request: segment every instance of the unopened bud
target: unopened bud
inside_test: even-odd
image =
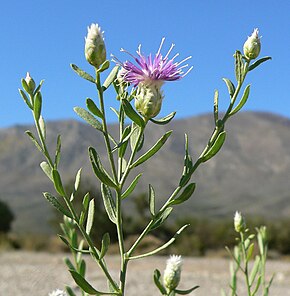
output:
[[[87,61],[92,65],[97,68],[99,68],[101,64],[105,63],[106,57],[106,50],[103,36],[103,32],[101,32],[101,28],[96,24],[92,24],[88,29],[88,33],[85,39],[85,56]]]
[[[141,83],[138,87],[135,102],[135,106],[137,111],[146,118],[148,119],[153,118],[159,114],[161,108],[163,97],[163,93],[161,89],[161,84],[159,85],[155,83],[147,85],[145,83]]]
[[[170,292],[174,290],[178,285],[180,281],[181,273],[182,261],[181,256],[173,255],[167,260],[166,270],[165,268],[163,279],[164,285],[168,290]]]
[[[251,36],[249,36],[247,40],[244,44],[243,49],[245,57],[250,60],[257,58],[260,52],[261,46],[260,38],[258,35],[259,32],[257,28],[255,28]]]
[[[33,94],[34,90],[35,90],[35,86],[36,86],[35,82],[30,75],[30,74],[28,71],[25,79],[25,83],[26,82],[28,89],[26,91],[31,94]]]
[[[234,227],[236,232],[241,233],[239,232],[244,232],[246,228],[246,224],[244,219],[240,212],[236,211],[235,213],[234,220]]]

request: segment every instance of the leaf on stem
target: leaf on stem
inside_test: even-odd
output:
[[[78,191],[80,185],[81,179],[82,168],[80,168],[77,173],[75,178],[74,189],[76,191]]]
[[[130,167],[131,168],[133,168],[141,164],[150,158],[160,150],[161,148],[165,143],[170,136],[172,132],[173,131],[169,131],[163,135],[150,150],[149,150],[134,162]]]
[[[54,164],[55,168],[57,168],[59,164],[61,155],[61,135],[58,135],[57,140],[56,146],[55,159]]]
[[[116,208],[115,204],[111,191],[109,187],[103,183],[101,185],[101,191],[105,208],[106,211],[110,220],[114,223],[116,224],[117,221]]]
[[[108,174],[104,168],[101,162],[96,150],[92,147],[89,147],[88,152],[89,150],[89,156],[92,166],[93,170],[95,174],[101,182],[109,186],[116,188],[117,186]]]
[[[215,90],[214,97],[214,117],[215,123],[217,123],[219,119],[218,102],[219,94],[218,90]]]
[[[243,67],[243,61],[241,52],[237,50],[234,55],[235,61],[235,73],[237,82],[240,83],[242,82],[243,76],[244,75],[243,72],[244,72]]]
[[[134,122],[139,126],[142,128],[146,127],[145,126],[145,122],[141,116],[135,111],[128,100],[124,99],[121,102],[123,109],[126,115]]]
[[[268,56],[267,56],[265,57],[264,57],[256,61],[251,65],[248,67],[248,71],[252,71],[254,69],[262,63],[268,60],[271,60],[272,58]]]
[[[195,190],[196,186],[196,184],[194,183],[190,183],[183,191],[180,196],[170,202],[169,205],[175,205],[180,204],[184,202],[189,199]]]
[[[90,112],[94,114],[96,116],[102,119],[103,119],[103,113],[101,111],[96,105],[92,99],[88,98],[86,100],[86,105]]]
[[[185,149],[184,164],[183,173],[179,183],[179,186],[184,187],[189,181],[191,177],[192,161],[191,157],[189,153],[188,138],[187,134],[185,134]]]
[[[132,122],[131,132],[132,130],[132,132],[130,136],[130,141],[131,151],[134,151],[135,149],[136,148],[136,151],[140,151],[143,145],[144,141],[144,135],[142,134],[142,136],[141,140],[139,140],[138,144],[137,142],[139,138],[141,132],[142,133],[142,129],[142,128],[137,125],[136,123]],[[136,145],[138,145],[137,148],[136,147]]]
[[[39,120],[41,114],[42,102],[42,96],[40,92],[38,92],[34,95],[34,99],[33,110],[36,121],[40,121]]]
[[[138,174],[140,175],[137,175],[129,186],[123,193],[121,196],[122,199],[124,199],[130,195],[132,193],[136,186],[139,180],[139,179],[142,175],[142,173]]]
[[[110,243],[110,237],[109,233],[105,233],[102,239],[101,246],[101,250],[99,259],[101,260],[104,257],[108,250]]]
[[[152,217],[156,216],[155,215],[155,191],[152,185],[150,183],[149,185],[149,209]]]
[[[251,84],[247,85],[245,89],[242,97],[240,101],[236,107],[229,113],[229,116],[231,116],[235,114],[244,106],[248,99],[250,90],[250,85]]]
[[[70,212],[66,210],[62,204],[58,201],[58,199],[48,192],[44,192],[43,194],[47,201],[55,208],[64,215],[72,219],[74,219],[73,218]]]
[[[43,153],[43,150],[40,144],[37,140],[36,138],[31,131],[28,130],[24,132],[27,134],[31,141],[32,141],[39,151]]]
[[[103,128],[101,123],[90,113],[86,110],[80,107],[75,107],[74,110],[77,114],[89,124],[96,129],[102,132],[103,132]]]
[[[164,210],[165,211],[160,212],[156,215],[154,219],[154,223],[152,225],[150,229],[151,230],[155,229],[161,226],[168,217],[172,211],[174,209],[171,207],[169,207]]]
[[[52,170],[50,166],[49,166],[47,162],[44,161],[40,163],[40,166],[43,171],[50,180],[53,181],[52,174]]]
[[[66,293],[70,296],[77,296],[73,291],[71,287],[67,286],[66,286],[65,290],[66,288]]]
[[[40,114],[40,117],[38,121],[39,123],[40,131],[45,141],[46,137],[46,127],[44,119]]]
[[[231,98],[235,92],[235,87],[231,80],[227,79],[228,78],[223,78],[223,80],[226,84],[228,89],[228,91],[230,95]]]
[[[63,187],[60,175],[58,171],[54,169],[52,171],[53,182],[56,190],[58,194],[62,195],[60,196],[64,196],[66,195]]]
[[[185,295],[190,294],[190,293],[198,288],[199,288],[199,286],[195,286],[195,287],[185,290],[180,290],[176,289],[174,290],[176,294],[183,295]]]
[[[74,64],[72,64],[70,65],[73,70],[81,77],[95,84],[95,79],[89,74],[82,70],[77,66]]]
[[[167,295],[167,292],[165,288],[161,282],[161,274],[159,270],[157,269],[155,269],[153,277],[154,278],[154,282],[157,288],[158,288],[162,295]]]
[[[109,74],[103,84],[103,91],[105,91],[115,80],[117,76],[119,70],[119,66],[115,66]]]
[[[89,235],[91,231],[93,224],[94,220],[95,206],[94,199],[91,199],[89,203],[87,218],[86,229],[86,233]]]
[[[152,118],[149,120],[156,124],[160,125],[164,125],[169,123],[174,117],[176,114],[176,112],[173,112],[168,115],[160,119],[154,119]]]
[[[100,73],[105,71],[106,70],[110,67],[110,61],[109,60],[105,60],[103,63],[103,65],[102,63],[97,71],[97,72],[101,72]]]
[[[256,255],[255,260],[250,274],[249,281],[250,286],[252,286],[255,280],[259,270],[260,266],[260,258],[261,257],[257,256]]]
[[[225,141],[226,136],[226,132],[224,131],[223,130],[218,136],[216,140],[210,148],[208,152],[202,157],[202,162],[206,162],[207,161],[213,157],[218,153]]]
[[[19,89],[19,92],[24,101],[31,110],[33,110],[33,107],[30,101],[23,90]]]

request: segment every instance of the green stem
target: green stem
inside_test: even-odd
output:
[[[242,232],[240,233],[242,249],[244,261],[244,267],[243,271],[245,276],[247,289],[248,296],[252,296],[251,293],[249,278],[248,269],[248,262],[246,250],[245,245],[244,235]]]

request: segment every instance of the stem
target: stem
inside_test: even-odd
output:
[[[246,281],[247,289],[248,296],[251,296],[250,284],[249,282],[248,267],[248,263],[246,250],[245,245],[244,235],[242,232],[240,233],[242,249],[244,260],[244,270],[243,270],[245,277]]]
[[[103,117],[102,115],[103,133],[104,137],[106,146],[108,153],[110,163],[111,167],[115,182],[117,183],[118,179],[117,173],[115,165],[111,147],[110,143],[110,139],[109,139],[107,126],[105,114],[104,102],[103,95],[103,91],[102,86],[100,80],[100,73],[96,71],[96,82],[99,98],[100,106],[101,110]]]

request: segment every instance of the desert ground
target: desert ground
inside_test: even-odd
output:
[[[70,285],[76,287],[65,267],[63,261],[66,254],[32,253],[31,252],[14,251],[0,253],[0,296],[47,296],[50,291],[57,289],[63,289],[65,285]],[[197,285],[201,287],[190,294],[200,296],[221,295],[222,288],[229,292],[228,284],[229,278],[229,263],[226,259],[220,258],[184,258],[181,283],[179,289],[188,288]],[[152,257],[150,258],[137,260],[130,263],[126,295],[131,296],[135,295],[144,296],[160,295],[153,283],[152,277],[153,271],[156,267],[162,272],[165,267],[167,257]],[[272,260],[268,262],[267,273],[270,277],[271,273],[275,273],[275,279],[270,291],[270,296],[285,296],[290,295],[290,261],[284,260]],[[106,289],[106,282],[98,268],[96,270],[94,264],[88,257],[88,280],[92,283],[99,289]],[[108,256],[107,263],[112,272],[113,277],[118,278],[118,256]],[[240,289],[239,296],[246,295],[245,290]]]

